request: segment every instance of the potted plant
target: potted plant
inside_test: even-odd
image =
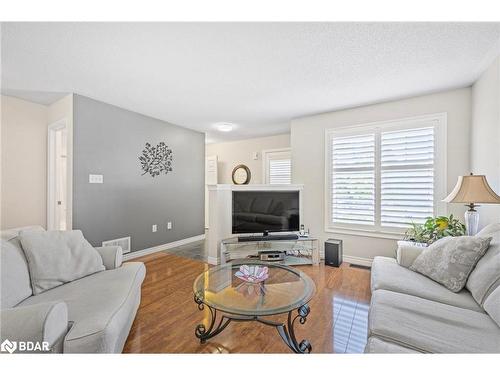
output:
[[[412,223],[411,227],[406,231],[404,240],[420,244],[426,246],[431,244],[441,238],[449,236],[460,236],[464,235],[466,230],[465,225],[451,215],[449,217],[445,216],[430,217],[422,224],[418,224]]]

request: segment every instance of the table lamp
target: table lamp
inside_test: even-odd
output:
[[[492,189],[489,185],[484,175],[475,175],[471,174],[467,176],[459,176],[457,183],[453,190],[443,201],[450,203],[465,203],[469,210],[465,212],[465,220],[467,235],[471,236],[476,234],[477,232],[479,220],[479,215],[475,208],[479,206],[476,203],[500,204],[500,197]]]

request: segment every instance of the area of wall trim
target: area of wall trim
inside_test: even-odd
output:
[[[145,249],[140,250],[133,252],[125,254],[123,257],[124,260],[129,260],[133,259],[158,252],[168,250],[180,246],[189,244],[195,242],[201,241],[205,239],[205,234],[199,235],[176,241],[165,244],[160,245]]]

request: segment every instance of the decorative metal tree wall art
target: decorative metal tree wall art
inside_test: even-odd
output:
[[[146,143],[142,155],[138,158],[141,164],[141,168],[143,172],[142,175],[149,173],[153,178],[163,173],[167,174],[173,170],[173,152],[164,142],[160,142],[157,146],[153,146],[149,143]]]

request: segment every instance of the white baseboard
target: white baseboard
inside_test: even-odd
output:
[[[136,251],[124,254],[123,259],[128,260],[147,255],[157,252],[167,250],[179,246],[203,240],[205,239],[205,234],[195,236],[164,244],[141,250]]]
[[[359,257],[352,256],[348,256],[344,255],[343,257],[343,261],[344,261],[347,263],[371,267],[373,259],[369,258]]]

